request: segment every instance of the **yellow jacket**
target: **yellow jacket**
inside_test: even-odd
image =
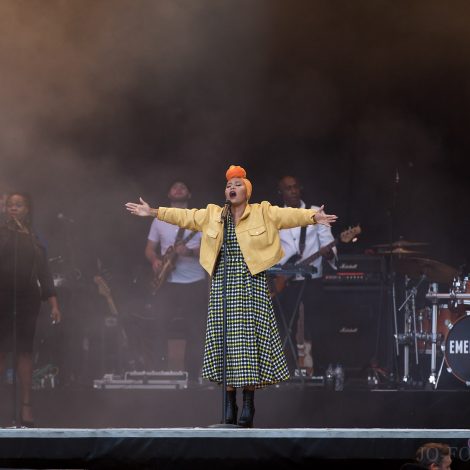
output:
[[[313,217],[316,211],[310,209],[284,208],[273,206],[268,202],[264,201],[258,204],[248,204],[235,229],[238,242],[245,261],[250,271],[254,275],[275,265],[284,256],[278,231],[282,229],[304,226],[315,223]],[[200,262],[203,268],[212,276],[223,241],[223,224],[220,218],[222,207],[210,203],[205,209],[187,209],[159,207],[157,218],[164,221],[190,230],[202,232],[202,237],[200,253]]]

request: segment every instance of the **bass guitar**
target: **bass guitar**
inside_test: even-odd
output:
[[[290,279],[296,276],[292,273],[297,271],[299,274],[303,274],[307,271],[310,264],[322,256],[320,251],[318,251],[303,260],[295,263],[287,263],[281,266],[276,275],[270,284],[271,292],[271,296],[273,297],[281,292],[287,285]],[[343,243],[348,243],[357,238],[357,237],[361,232],[361,228],[359,224],[357,226],[351,227],[344,231],[333,241],[324,247],[321,248],[332,248],[340,242]],[[282,274],[284,270],[287,274]]]

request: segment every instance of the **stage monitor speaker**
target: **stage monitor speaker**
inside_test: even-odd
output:
[[[338,287],[324,291],[324,311],[327,316],[325,328],[325,334],[321,345],[323,360],[329,363],[341,363],[346,370],[361,372],[366,371],[374,359],[382,365],[388,361],[388,346],[393,338],[388,338],[391,334],[387,319],[386,289],[381,285],[377,286]]]

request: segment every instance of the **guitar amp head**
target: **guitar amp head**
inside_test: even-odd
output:
[[[386,280],[386,270],[384,258],[379,256],[355,255],[344,255],[339,257],[337,265],[337,272],[325,274],[323,278],[323,283],[326,289],[336,290],[337,288],[359,286],[379,286]]]

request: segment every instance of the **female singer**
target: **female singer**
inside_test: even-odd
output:
[[[242,167],[232,165],[227,171],[225,192],[227,217],[223,217],[224,208],[210,203],[205,209],[152,208],[141,198],[139,203],[127,203],[126,208],[134,215],[151,216],[188,229],[202,232],[200,263],[212,277],[202,377],[222,384],[223,354],[223,303],[224,261],[223,250],[227,249],[227,277],[226,281],[227,319],[227,353],[226,424],[239,424],[243,427],[252,427],[254,414],[254,390],[288,379],[289,375],[274,314],[266,277],[266,270],[279,262],[283,255],[278,230],[318,223],[329,225],[336,220],[337,216],[324,214],[323,205],[319,210],[276,207],[265,201],[258,204],[248,203],[252,193],[252,185]],[[243,406],[240,416],[237,421],[236,388],[243,388]],[[223,244],[223,224],[227,223],[227,241]]]

